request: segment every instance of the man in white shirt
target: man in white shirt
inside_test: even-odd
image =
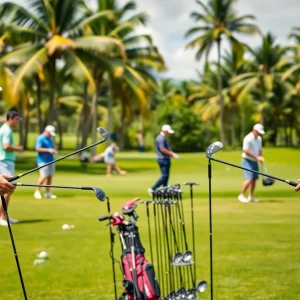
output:
[[[262,140],[260,135],[262,135],[265,133],[263,125],[259,124],[259,123],[254,125],[252,132],[245,136],[243,141],[242,166],[255,171],[259,171],[258,162],[264,163],[264,159],[262,155]],[[244,170],[244,182],[242,186],[241,194],[238,196],[238,200],[244,203],[251,202],[258,202],[258,200],[253,196],[257,179],[259,174]],[[245,194],[247,191],[249,187],[249,194],[247,198],[246,198]]]

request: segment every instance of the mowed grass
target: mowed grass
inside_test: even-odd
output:
[[[263,187],[259,180],[256,196],[261,199],[260,203],[241,204],[237,199],[242,182],[242,171],[216,162],[212,162],[213,241],[214,275],[214,299],[226,300],[239,299],[300,299],[300,195],[295,193],[292,187],[284,183],[276,182],[272,187]],[[18,186],[8,211],[12,217],[23,221],[12,228],[29,300],[71,300],[114,299],[111,266],[109,255],[110,248],[108,227],[98,221],[98,217],[107,213],[106,203],[98,201],[92,191],[52,190],[59,197],[55,200],[45,199],[36,201],[33,197],[33,188]],[[67,159],[56,164],[57,171],[54,180],[55,185],[93,186],[102,188],[110,199],[112,212],[121,211],[122,203],[137,196],[148,200],[147,189],[160,176],[154,153],[118,153],[118,161],[121,167],[128,171],[127,176],[115,176],[105,178],[105,164],[95,164],[82,167],[77,158]],[[181,154],[180,159],[173,161],[170,183],[182,183],[186,181],[195,181],[201,184],[194,188],[197,280],[205,280],[210,284],[209,261],[209,237],[207,160],[203,152],[194,154]],[[23,299],[21,287],[7,228],[0,227],[0,298],[8,300]],[[286,179],[295,180],[300,176],[299,149],[264,149],[269,173]],[[138,222],[142,241],[146,250],[146,256],[150,261],[147,221],[144,204],[139,204],[137,211],[140,217]],[[27,153],[17,162],[17,174],[22,173],[34,166],[34,153]],[[188,187],[183,186],[186,224],[188,231],[188,238],[191,245],[190,201]],[[214,156],[236,164],[241,164],[240,151],[221,151]],[[50,258],[42,265],[32,265],[39,251],[47,251]],[[18,180],[24,183],[36,183],[38,173],[33,173]],[[64,232],[61,228],[64,223],[74,224],[76,229]],[[207,291],[201,295],[201,299],[210,299],[209,285]],[[116,238],[115,250],[117,258],[120,254],[118,238]],[[121,283],[121,274],[116,264],[117,277]],[[122,291],[120,283],[117,290]]]

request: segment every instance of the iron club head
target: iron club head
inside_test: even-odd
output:
[[[201,293],[205,291],[207,287],[207,283],[206,281],[202,281],[200,282],[199,282],[196,288],[199,293]]]
[[[183,254],[182,260],[185,262],[189,262],[191,260],[192,256],[192,251],[188,250]]]
[[[108,138],[108,134],[107,130],[101,127],[99,127],[96,129],[99,134],[104,138],[102,139],[107,139]]]
[[[94,188],[94,186],[92,189],[94,192],[97,198],[101,201],[105,201],[106,197],[106,195],[104,191],[98,188]]]
[[[183,256],[181,252],[177,252],[174,257],[173,259],[173,263],[177,263],[176,264],[183,262],[182,261]]]
[[[223,148],[223,144],[221,142],[217,141],[218,142],[215,142],[208,146],[207,150],[206,151],[206,156],[209,158],[215,153],[221,149]]]

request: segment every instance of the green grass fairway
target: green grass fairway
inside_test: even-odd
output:
[[[277,181],[272,187],[263,187],[260,180],[258,184],[256,196],[261,199],[260,203],[241,204],[237,199],[242,182],[242,171],[212,161],[213,213],[214,294],[214,299],[225,300],[291,300],[300,299],[300,194],[295,193],[293,187]],[[106,203],[98,201],[91,191],[59,190],[52,190],[59,197],[55,200],[46,199],[38,200],[33,199],[33,188],[19,187],[13,196],[9,211],[11,217],[20,219],[22,222],[12,227],[29,300],[114,300],[113,291],[108,227],[98,221],[99,216],[106,214]],[[57,163],[54,184],[81,186],[93,186],[102,188],[110,198],[112,210],[121,212],[121,203],[138,196],[148,200],[147,190],[159,176],[159,172],[154,153],[118,153],[118,160],[121,167],[129,172],[126,176],[114,176],[106,178],[103,164],[95,164],[82,167],[77,158],[68,159]],[[196,154],[181,154],[180,159],[173,161],[170,183],[182,183],[186,181],[196,181],[201,184],[194,190],[195,209],[197,279],[210,281],[209,264],[209,237],[207,160],[203,152]],[[7,300],[23,300],[21,287],[7,228],[0,227],[0,298]],[[269,172],[284,179],[297,180],[300,176],[300,150],[279,148],[264,150]],[[144,247],[149,250],[147,222],[144,205],[140,204],[137,211],[140,217],[138,223]],[[18,174],[34,167],[34,153],[27,153],[19,159],[17,165]],[[241,164],[241,151],[220,151],[214,156],[236,164]],[[33,262],[39,252],[44,250],[48,252],[50,258],[45,264],[33,266]],[[189,230],[189,189],[184,186],[185,216]],[[35,183],[38,176],[37,172],[18,180],[24,183]],[[64,232],[61,228],[64,223],[74,224],[76,229]],[[207,290],[200,298],[206,300],[210,299],[209,284]],[[116,238],[115,253],[119,255],[119,242]],[[150,261],[150,254],[148,250],[145,255]],[[121,275],[116,265],[119,280]]]

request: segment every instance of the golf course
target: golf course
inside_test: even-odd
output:
[[[277,181],[272,186],[264,187],[260,177],[255,196],[261,201],[257,203],[242,203],[237,200],[243,179],[241,170],[212,161],[212,210],[213,232],[213,277],[214,299],[224,300],[267,299],[277,300],[300,299],[300,263],[299,258],[300,236],[300,197],[290,185]],[[110,249],[109,230],[105,222],[99,222],[98,217],[107,214],[106,202],[100,202],[92,191],[52,189],[58,199],[33,199],[34,187],[17,187],[10,204],[9,215],[20,220],[19,224],[12,225],[12,229],[28,298],[36,300],[69,300],[114,299],[112,272],[109,254]],[[127,176],[114,175],[105,177],[105,164],[82,164],[76,156],[57,162],[53,185],[91,186],[103,189],[110,200],[112,212],[121,211],[122,203],[138,196],[143,200],[150,199],[147,190],[156,180],[160,174],[155,157],[155,153],[121,152],[116,155],[121,168],[127,171]],[[190,217],[190,201],[189,188],[182,184],[187,181],[199,182],[199,186],[194,186],[194,199],[197,281],[205,280],[208,284],[207,290],[199,295],[200,299],[210,299],[209,236],[209,212],[207,167],[208,161],[204,153],[180,153],[180,159],[172,161],[170,184],[179,183],[184,191],[183,197],[188,238],[191,242]],[[4,227],[0,227],[1,246],[0,250],[1,264],[0,295],[6,295],[3,299],[10,300],[24,299],[8,230]],[[264,148],[264,155],[270,174],[285,179],[296,181],[300,174],[299,150],[291,148]],[[146,257],[150,261],[147,221],[145,205],[138,202],[136,211],[139,216],[137,223],[143,245],[146,249]],[[17,175],[35,167],[35,157],[33,152],[25,152],[16,162]],[[229,151],[222,150],[215,154],[216,158],[235,164],[241,165],[241,150]],[[38,173],[34,172],[17,181],[24,183],[36,183]],[[49,257],[43,264],[33,265],[40,251],[46,251]],[[122,292],[122,276],[117,263],[116,266],[118,294]],[[119,239],[115,238],[115,259],[121,256]],[[76,227],[71,230],[62,230],[62,224],[72,224]],[[68,153],[60,153],[58,157]]]

